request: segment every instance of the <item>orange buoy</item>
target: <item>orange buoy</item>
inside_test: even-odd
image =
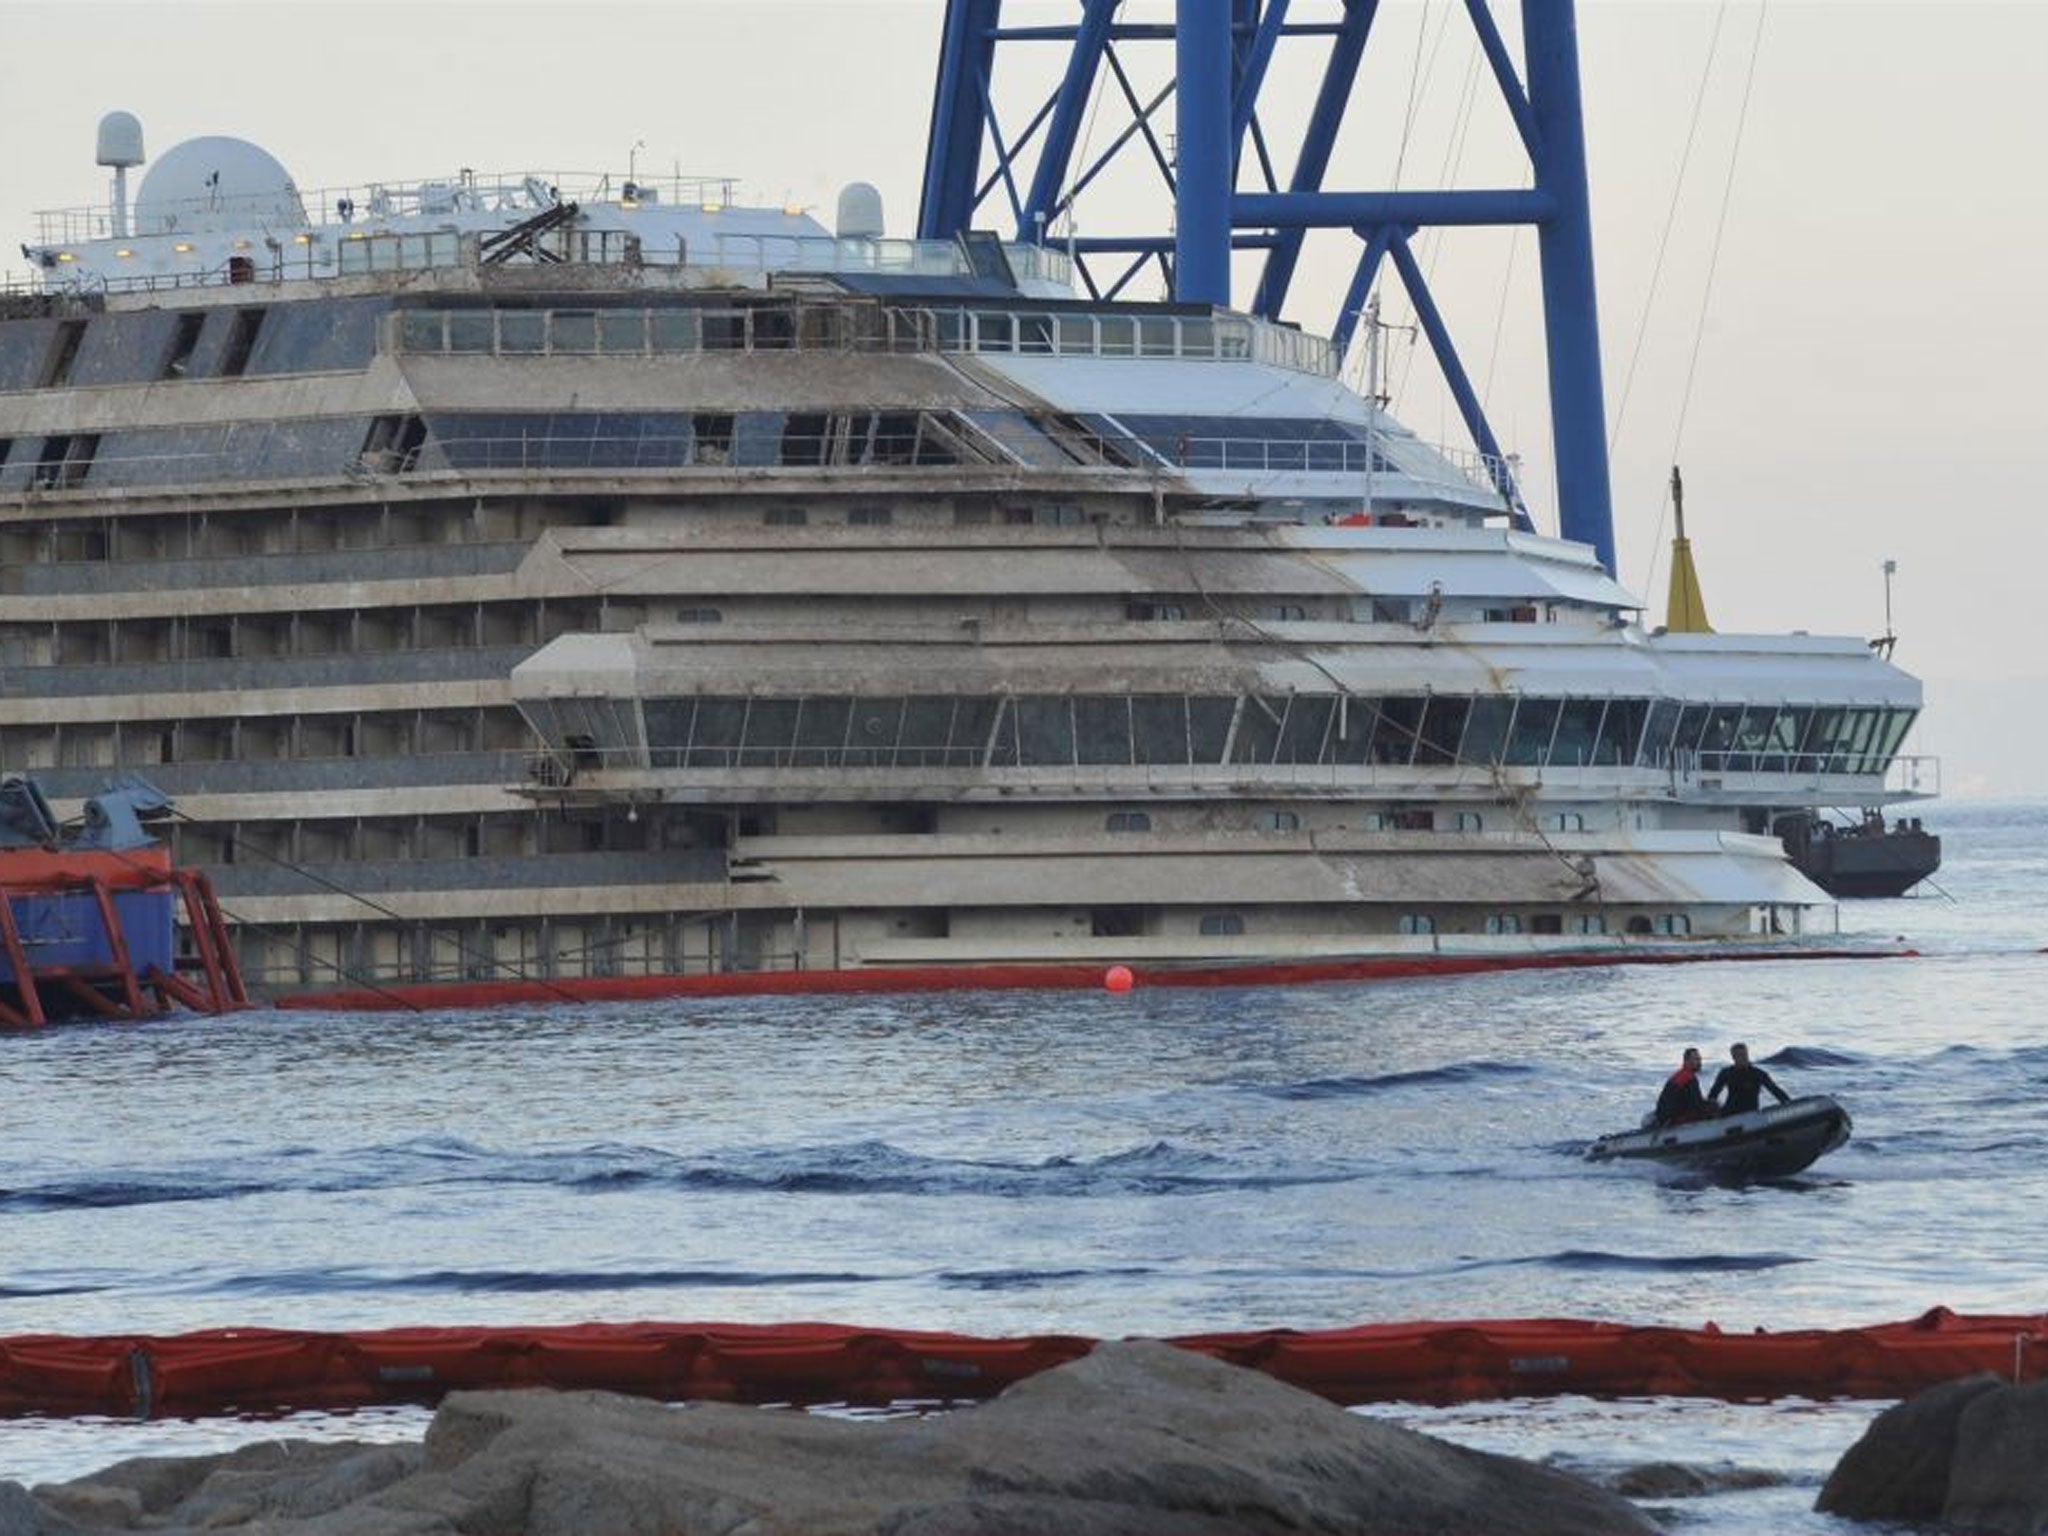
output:
[[[1129,967],[1119,964],[1111,967],[1104,973],[1103,984],[1106,990],[1115,994],[1123,994],[1131,991],[1135,981],[1134,975]]]

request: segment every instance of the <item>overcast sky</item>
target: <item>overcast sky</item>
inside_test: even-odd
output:
[[[1664,485],[1675,447],[1686,472],[1689,528],[1716,627],[1876,635],[1884,624],[1882,561],[1896,558],[1897,659],[1927,681],[1929,709],[1912,749],[1939,754],[1950,793],[2048,795],[2048,535],[2038,509],[2044,481],[2048,107],[2048,4],[1580,0],[1580,25],[1621,576],[1663,614]],[[486,170],[672,170],[733,175],[763,201],[811,204],[828,223],[839,186],[859,178],[881,187],[892,233],[911,233],[927,128],[941,0],[652,0],[519,5],[495,0],[99,4],[89,0],[0,0],[0,210],[14,227],[0,251],[34,235],[32,211],[105,200],[107,175],[92,163],[96,120],[115,107],[140,116],[152,157],[188,137],[219,132],[261,142],[308,188]],[[1354,113],[1329,179],[1349,187],[1513,184],[1525,173],[1457,0],[1384,0]],[[1524,454],[1540,523],[1554,527],[1533,238],[1489,230],[1421,238],[1440,298],[1505,445]],[[1462,440],[1432,367],[1397,333],[1387,343],[1394,409],[1427,439]],[[1291,318],[1328,330],[1351,256],[1334,235],[1310,251]],[[1305,39],[1277,59],[1266,96],[1280,138],[1312,88],[1322,45]],[[1137,176],[1105,179],[1078,214],[1083,234],[1127,227],[1149,189]],[[997,79],[1012,124],[1026,120],[1058,51],[1049,47]],[[1168,51],[1132,49],[1133,76],[1160,79]],[[1051,19],[1073,12],[1066,0],[1010,0],[1011,9]],[[1121,126],[1107,95],[1088,131],[1098,148]],[[1389,319],[1408,315],[1397,288],[1384,296]],[[1329,0],[1297,0],[1298,17],[1334,8]],[[1496,4],[1512,43],[1519,6]]]

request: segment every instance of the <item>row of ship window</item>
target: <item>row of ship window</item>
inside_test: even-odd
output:
[[[1569,698],[1517,695],[1137,695],[648,698],[641,705],[653,767],[812,767],[818,768],[1253,764],[1568,767],[1606,766],[1674,767],[1703,772],[1881,774],[1898,750],[1916,712],[1897,708],[1800,704],[1754,706],[1693,704],[1662,698]],[[595,746],[571,740],[597,766]]]
[[[1044,356],[1262,361],[1308,372],[1330,373],[1334,358],[1327,339],[1234,317],[1132,315],[955,308],[855,308],[843,306],[751,306],[736,308],[615,308],[409,310],[400,314],[396,336],[399,349],[413,353],[468,355],[663,355],[741,351],[828,350],[929,351]]]
[[[0,490],[57,490],[194,484],[226,479],[341,478],[351,473],[398,474],[439,471],[640,470],[692,468],[942,467],[968,463],[1017,464],[1053,469],[1082,465],[1157,466],[1270,473],[1401,473],[1357,426],[1315,418],[1194,416],[1064,417],[1010,410],[859,412],[468,412],[415,416],[291,418],[0,438]]]
[[[1537,914],[1529,919],[1526,927],[1521,914],[1497,913],[1486,916],[1483,929],[1488,935],[1557,934],[1568,932],[1590,936],[1609,933],[1607,918],[1601,913]],[[1692,931],[1689,915],[1678,913],[1650,915],[1639,914],[1628,917],[1623,930],[1630,935],[1688,936]],[[1204,936],[1238,936],[1248,932],[1243,915],[1235,913],[1210,913],[1199,919],[1199,932]],[[1404,914],[1398,921],[1399,932],[1408,935],[1428,935],[1437,933],[1436,919],[1426,914]]]

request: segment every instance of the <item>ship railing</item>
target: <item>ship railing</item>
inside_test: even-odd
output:
[[[281,214],[297,209],[297,225],[440,215],[539,212],[559,201],[589,203],[614,201],[718,209],[735,206],[738,179],[724,176],[640,175],[628,177],[606,172],[532,171],[485,173],[464,169],[450,175],[398,179],[242,196],[231,195],[152,203],[152,222],[146,230],[132,214],[126,237],[219,229],[230,224],[278,227]],[[52,246],[116,238],[116,224],[111,202],[37,212],[38,245]]]
[[[757,446],[740,437],[699,438],[679,418],[674,430],[611,434],[526,434],[437,437],[407,454],[368,451],[349,466],[350,476],[503,471],[536,472],[847,468],[896,471],[959,470],[962,462],[936,451],[936,437],[913,426],[878,425],[870,432],[864,417],[852,431],[833,426],[810,432],[784,431]],[[1043,430],[978,425],[961,440],[1003,452],[1009,465],[1030,468],[1111,467],[1270,476],[1300,474],[1343,476],[1357,482],[1370,468],[1392,489],[1397,477],[1471,494],[1484,488],[1454,477],[1413,474],[1375,459],[1365,442],[1309,442],[1293,439],[1124,436],[1071,427]],[[110,467],[172,461],[233,463],[232,455],[113,458],[97,461]],[[97,478],[100,484],[138,483],[117,473]]]
[[[1940,758],[1928,755],[1894,755],[1854,747],[1820,752],[1746,749],[1686,750],[1671,754],[1672,771],[1685,781],[1726,780],[1728,776],[1761,775],[1810,781],[1817,786],[1822,779],[1864,781],[1858,788],[1875,789],[1888,796],[1919,797],[1938,795],[1940,786]]]

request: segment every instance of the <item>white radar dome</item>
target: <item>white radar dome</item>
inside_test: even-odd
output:
[[[142,181],[135,202],[136,233],[215,232],[256,227],[304,228],[308,221],[296,186],[282,165],[260,146],[233,137],[208,136],[181,142],[158,159]]]
[[[126,111],[114,111],[103,116],[98,125],[96,164],[107,167],[128,168],[142,164],[145,158],[142,129],[138,118]]]
[[[847,185],[838,195],[836,225],[837,234],[841,239],[881,238],[885,232],[882,198],[877,188],[865,182],[856,182]]]

